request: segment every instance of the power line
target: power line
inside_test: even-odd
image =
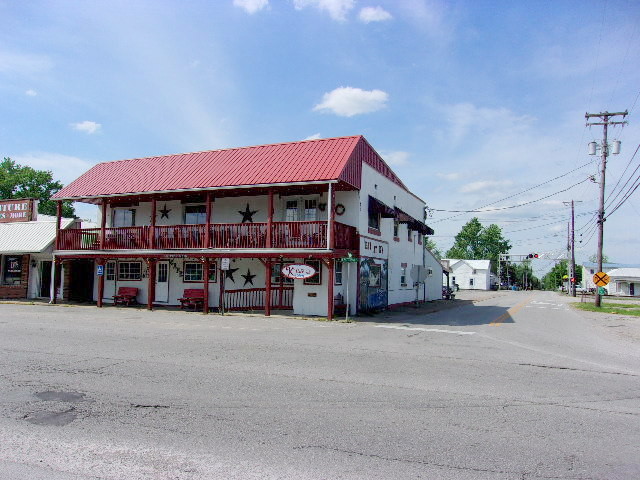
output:
[[[587,163],[556,177],[541,183],[517,193],[484,205],[478,208],[480,209],[484,208],[514,197],[522,194],[544,185],[564,177],[591,164],[591,161]],[[478,210],[470,210],[466,211],[456,210],[450,210],[438,209],[426,208],[430,211],[436,211],[456,213],[464,214],[465,213],[479,213]],[[454,218],[461,215],[455,215],[445,218],[436,220],[431,222],[433,224],[437,223]],[[483,210],[486,211],[495,211],[493,210]]]
[[[456,213],[481,213],[485,212],[498,211],[510,209],[517,208],[541,201],[556,195],[567,191],[574,187],[583,183],[591,179],[593,177],[588,177],[583,180],[562,190],[558,191],[546,196],[527,202],[522,203],[517,205],[513,205],[505,207],[501,207],[490,209],[484,209],[486,207],[480,207],[485,210],[457,210],[435,209],[428,209],[434,211]],[[491,204],[497,203],[502,200],[497,201]],[[443,219],[439,221],[446,220],[447,219]],[[436,223],[435,221],[430,223]]]

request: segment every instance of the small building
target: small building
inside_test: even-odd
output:
[[[582,287],[588,291],[595,291],[597,287],[593,281],[594,274],[598,273],[598,264],[594,262],[586,262],[581,265],[582,271]],[[640,265],[632,264],[608,263],[602,263],[602,272],[609,274],[609,272],[617,269],[636,268],[640,268]],[[611,283],[605,287],[609,293]]]
[[[50,298],[52,291],[53,250],[57,226],[56,217],[37,214],[37,199],[12,199],[10,200],[0,200],[0,299],[21,299]],[[80,226],[76,220],[63,218],[60,222],[60,228],[65,229]],[[57,276],[59,291],[64,274],[60,269]]]
[[[490,290],[496,282],[496,276],[490,271],[490,260],[445,259],[442,260],[448,262],[448,266],[450,270],[449,277],[450,287],[455,288],[473,290]],[[443,285],[447,285],[443,278]]]
[[[627,267],[614,269],[607,272],[610,278],[610,282],[607,286],[609,295],[630,296],[640,296],[640,268]]]
[[[332,316],[337,304],[353,313],[385,308],[416,300],[416,290],[410,277],[413,266],[424,266],[423,236],[434,232],[423,223],[425,202],[411,192],[362,136],[354,136],[115,161],[98,164],[56,194],[53,200],[91,203],[99,207],[100,228],[62,230],[56,242],[55,258],[75,272],[70,281],[70,293],[101,304],[111,301],[120,287],[133,287],[137,301],[151,309],[156,305],[177,305],[186,289],[202,291],[205,313],[211,308],[230,310],[293,310],[293,314]],[[292,274],[293,270],[311,275],[301,279]]]
[[[424,267],[426,270],[426,276],[423,287],[425,292],[424,295],[425,300],[437,300],[442,299],[442,281],[444,270],[443,266],[440,262],[429,249],[425,247],[424,258]]]

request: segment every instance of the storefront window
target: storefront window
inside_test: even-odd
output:
[[[2,268],[3,274],[2,283],[5,285],[20,285],[22,269],[22,256],[4,256],[3,269]]]
[[[184,264],[184,282],[203,282],[203,264],[198,262],[190,262]]]
[[[141,262],[118,262],[118,281],[135,280],[141,280],[142,267]]]

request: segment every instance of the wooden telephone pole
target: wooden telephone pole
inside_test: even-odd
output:
[[[626,109],[624,112],[615,112],[617,113],[604,112],[592,114],[586,112],[585,117],[587,121],[586,126],[603,125],[603,141],[601,145],[601,164],[600,187],[600,198],[597,223],[598,223],[598,238],[597,255],[598,271],[602,273],[603,241],[603,227],[605,219],[604,213],[605,193],[605,180],[606,164],[609,153],[609,146],[607,142],[608,125],[623,125],[628,123],[625,121],[620,121],[616,122],[609,120],[613,117],[620,116],[624,119],[629,114]],[[601,297],[597,290],[595,297],[595,306],[601,307]],[[596,147],[595,142],[592,142],[593,147],[589,154],[595,154]],[[592,118],[598,118],[602,120],[601,122],[588,122]],[[613,153],[618,155],[619,151],[619,141]]]

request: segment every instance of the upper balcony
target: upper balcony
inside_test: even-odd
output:
[[[88,251],[95,250],[142,250],[229,249],[323,249],[328,248],[328,223],[324,221],[291,221],[289,222],[272,222],[269,233],[268,223],[210,224],[208,233],[206,224],[161,226],[109,227],[104,229],[104,239],[101,239],[101,228],[60,230],[57,245],[58,250]],[[359,242],[356,228],[334,221],[333,242],[333,249],[358,250]]]

